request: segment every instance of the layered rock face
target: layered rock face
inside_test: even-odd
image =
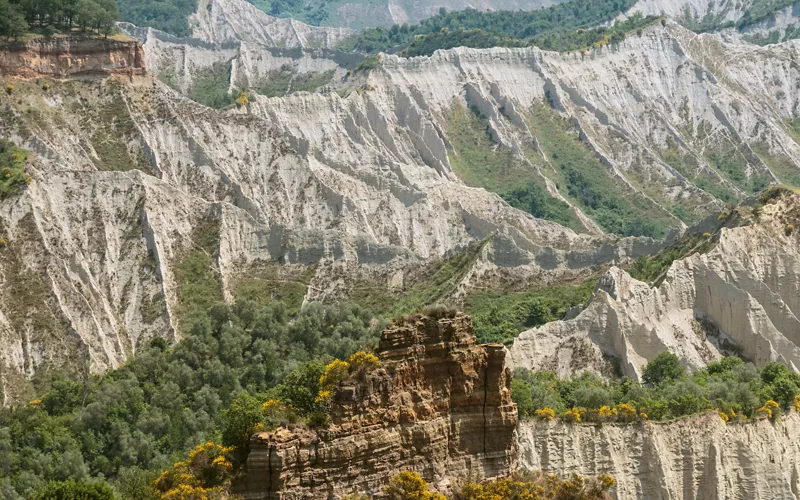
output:
[[[247,464],[247,499],[279,499],[328,498],[359,492],[370,494],[379,493],[392,476],[403,470],[415,471],[441,489],[447,489],[448,480],[473,473],[488,478],[507,475],[514,470],[516,457],[514,433],[517,422],[516,406],[510,398],[510,372],[504,365],[505,350],[502,345],[476,345],[469,316],[458,316],[452,319],[421,318],[417,322],[385,330],[379,348],[381,367],[372,373],[355,373],[339,387],[333,403],[330,427],[316,431],[280,429],[272,433],[262,433],[253,437]]]
[[[583,310],[572,319],[555,322],[521,333],[510,350],[512,366],[554,371],[564,376],[587,369],[603,374],[610,374],[614,363],[626,375],[638,380],[645,364],[661,352],[674,352],[689,369],[697,369],[727,353],[733,343],[745,357],[760,365],[768,361],[780,361],[797,370],[800,365],[800,257],[797,234],[793,230],[800,220],[800,196],[794,195],[763,207],[755,225],[722,229],[717,246],[705,255],[695,254],[674,262],[659,287],[653,288],[632,278],[623,270],[612,268],[600,281],[593,296]]]
[[[541,469],[561,475],[610,473],[617,481],[613,495],[618,500],[656,499],[661,500],[752,500],[797,499],[800,486],[800,414],[793,412],[775,423],[765,419],[739,424],[725,424],[714,412],[673,421],[625,425],[575,425],[556,422],[526,421],[520,423],[518,431],[520,466],[534,470]]]
[[[108,74],[119,73],[131,75],[141,75],[145,73],[144,53],[141,45],[136,41],[123,41],[103,39],[65,38],[55,37],[50,39],[35,38],[23,44],[7,44],[0,47],[0,75],[31,77],[46,75],[60,77],[84,74]]]

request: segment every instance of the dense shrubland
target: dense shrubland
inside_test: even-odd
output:
[[[664,352],[645,366],[642,385],[627,378],[607,381],[586,373],[567,379],[560,379],[551,372],[532,372],[517,369],[513,383],[512,397],[518,405],[520,416],[545,420],[560,419],[569,422],[627,422],[672,419],[709,411],[717,411],[725,422],[741,421],[761,417],[776,418],[786,411],[800,409],[800,376],[781,363],[768,363],[760,369],[736,357],[726,357],[690,375],[686,373],[675,355]]]
[[[29,498],[51,481],[106,479],[113,485],[119,498],[145,498],[159,472],[175,462],[190,460],[189,450],[209,441],[235,447],[223,453],[235,467],[245,454],[242,437],[261,425],[275,424],[284,419],[296,422],[324,422],[325,401],[316,402],[326,364],[335,358],[344,359],[363,348],[368,349],[375,344],[381,326],[373,317],[357,307],[310,304],[291,321],[281,303],[260,307],[251,302],[240,302],[231,306],[215,305],[190,328],[183,341],[169,348],[160,338],[140,347],[131,363],[100,376],[89,376],[77,380],[52,373],[44,396],[21,406],[0,408],[0,497],[7,499]],[[273,407],[267,412],[263,404],[272,400],[292,410],[283,415]],[[190,481],[187,486],[206,488],[202,484]],[[177,463],[172,469],[185,467]]]
[[[54,34],[56,30],[70,31],[74,28],[79,28],[83,33],[88,29],[107,36],[114,30],[115,22],[119,19],[120,15],[114,0],[0,0],[0,35],[8,39],[17,40],[30,30],[40,32],[46,35]]]
[[[479,30],[499,39],[509,39],[524,40],[596,26],[612,19],[632,6],[635,2],[631,0],[570,0],[570,1],[543,9],[528,11],[481,11],[474,9],[448,12],[441,8],[438,15],[424,20],[416,25],[394,25],[390,28],[381,27],[364,30],[355,42],[355,48],[360,51],[370,53],[390,50],[395,47],[408,45],[417,37],[425,37],[432,34],[449,35],[445,37],[439,37],[440,41],[457,39],[462,33]]]

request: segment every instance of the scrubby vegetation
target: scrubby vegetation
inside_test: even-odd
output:
[[[665,249],[651,256],[640,256],[627,271],[635,279],[645,282],[655,282],[662,276],[675,260],[684,258],[694,253],[708,253],[716,244],[712,239],[712,235],[688,233],[684,235]]]
[[[574,474],[567,479],[562,479],[553,474],[547,474],[541,471],[533,472],[520,470],[510,477],[488,481],[480,481],[469,478],[461,484],[457,484],[452,499],[457,500],[498,500],[502,499],[547,500],[610,500],[609,490],[617,483],[609,474],[601,474],[594,478],[587,478]],[[384,491],[385,498],[392,500],[444,500],[446,496],[429,491],[429,485],[415,472],[404,471],[394,476]]]
[[[188,90],[188,97],[197,102],[213,108],[221,109],[233,104],[239,94],[238,92],[230,92],[231,61],[224,63],[216,63],[212,66],[203,70],[197,74],[193,85]]]
[[[650,200],[631,192],[629,187],[612,175],[609,170],[578,137],[578,132],[570,122],[559,115],[544,102],[534,106],[527,116],[528,126],[538,139],[541,146],[554,169],[543,169],[544,174],[551,178],[563,193],[574,201],[596,222],[607,231],[624,236],[638,236],[663,237],[666,228],[678,224]]]
[[[532,372],[522,369],[516,370],[511,396],[517,404],[521,417],[549,420],[556,418],[575,423],[586,422],[627,422],[671,419],[714,410],[727,422],[743,421],[764,416],[775,419],[782,413],[796,408],[796,404],[800,399],[800,376],[781,363],[768,363],[760,369],[736,357],[725,357],[692,374],[687,374],[675,354],[663,353],[647,364],[643,372],[643,385],[627,378],[605,381],[587,372],[568,379],[560,379],[551,372]]]
[[[31,179],[25,170],[25,163],[29,153],[24,149],[17,146],[11,141],[7,139],[0,139],[0,199],[4,199],[18,194],[26,186],[30,183]]]
[[[658,21],[660,18],[653,16],[646,17],[636,14],[623,21],[617,21],[610,27],[603,26],[590,29],[564,30],[563,25],[557,25],[546,33],[527,38],[516,38],[508,35],[479,29],[451,31],[447,28],[428,34],[415,37],[401,54],[411,57],[415,56],[430,55],[437,50],[462,46],[476,48],[536,46],[545,50],[564,52],[586,51],[593,48],[601,48],[608,45],[622,42],[629,33],[641,30],[645,27]]]
[[[472,316],[478,342],[509,343],[522,331],[539,326],[551,321],[562,319],[570,307],[585,304],[593,290],[598,277],[594,276],[572,286],[566,284],[516,293],[508,293],[503,291],[475,293],[468,296],[465,303],[465,308]]]
[[[355,370],[374,361],[366,353],[353,359],[348,356],[364,348],[369,351],[376,341],[381,325],[373,317],[357,307],[310,304],[291,322],[281,302],[260,307],[248,300],[229,306],[217,304],[198,314],[181,343],[169,348],[161,338],[139,347],[135,359],[120,369],[99,376],[70,378],[52,373],[44,396],[25,405],[0,408],[0,497],[11,500],[29,498],[48,487],[49,481],[95,481],[102,477],[113,485],[118,499],[152,498],[151,483],[162,469],[177,477],[185,469],[195,471],[197,455],[188,451],[209,441],[234,448],[212,453],[211,461],[222,455],[236,467],[243,456],[241,449],[254,429],[277,425],[282,418],[298,422],[324,421],[324,403],[315,402],[327,361],[346,358]],[[192,480],[188,484],[201,488],[213,487]],[[168,491],[173,483],[165,480],[159,488]],[[278,404],[265,408],[263,404],[275,400]],[[280,406],[293,410],[279,414]]]
[[[437,43],[423,41],[418,47],[426,46],[425,50],[418,49],[416,53],[431,52],[436,49],[455,46],[456,40],[471,40],[481,46],[500,40],[530,40],[536,37],[542,39],[547,36],[596,26],[612,19],[632,6],[634,0],[570,0],[570,1],[543,9],[528,11],[481,11],[474,9],[449,12],[442,8],[438,15],[424,20],[416,25],[394,25],[390,28],[365,29],[354,44],[357,49],[364,52],[373,53],[407,45],[417,38],[431,36]],[[477,35],[484,32],[483,38]]]
[[[312,92],[325,85],[330,83],[334,74],[334,70],[330,70],[322,73],[296,73],[290,65],[285,65],[280,69],[269,73],[267,79],[258,86],[258,93],[267,97],[274,97],[287,95],[292,92],[303,91]]]
[[[544,180],[537,174],[533,165],[526,164],[524,159],[516,157],[510,151],[495,147],[488,130],[489,122],[475,109],[468,109],[456,101],[448,116],[448,136],[453,146],[453,152],[450,156],[450,161],[456,175],[466,184],[473,187],[481,187],[498,194],[511,205],[537,217],[550,220],[579,231],[584,229],[567,204],[547,193]]]
[[[191,31],[188,24],[188,16],[197,9],[197,2],[192,0],[118,0],[118,4],[123,20],[139,26],[152,27],[177,36],[191,36]]]

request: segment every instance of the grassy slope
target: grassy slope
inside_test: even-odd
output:
[[[544,180],[539,177],[533,167],[507,150],[501,149],[494,144],[488,133],[488,121],[473,110],[468,110],[461,102],[456,102],[448,115],[448,136],[454,148],[450,161],[456,175],[466,184],[473,187],[482,187],[501,196],[512,205],[537,217],[554,221],[578,231],[585,230],[574,215],[567,204],[549,195]]]
[[[638,195],[634,195],[622,181],[614,177],[589,148],[579,140],[576,132],[570,123],[545,104],[536,104],[527,115],[528,125],[555,168],[542,171],[555,182],[561,192],[568,196],[602,227],[609,232],[622,235],[638,235],[662,237],[666,228],[678,224],[651,201]]]

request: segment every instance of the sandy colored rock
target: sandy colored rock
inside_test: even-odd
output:
[[[379,493],[392,476],[403,470],[415,471],[435,486],[446,489],[449,481],[472,473],[487,478],[507,475],[514,469],[516,457],[514,431],[517,421],[516,405],[510,399],[510,373],[504,366],[505,348],[500,345],[476,345],[469,316],[458,316],[452,319],[436,320],[424,317],[406,325],[388,329],[383,334],[379,349],[382,366],[372,373],[354,374],[339,387],[333,402],[330,427],[316,431],[283,429],[254,436],[247,464],[245,499],[278,499],[333,498],[356,492]]]
[[[774,423],[764,419],[738,424],[726,424],[714,412],[667,422],[650,422],[642,424],[568,424],[559,422],[525,421],[519,423],[518,438],[520,466],[534,470],[542,469],[560,475],[575,473],[591,476],[601,473],[611,474],[617,481],[611,495],[617,500],[754,500],[795,499],[800,488],[800,415],[794,412]]]

